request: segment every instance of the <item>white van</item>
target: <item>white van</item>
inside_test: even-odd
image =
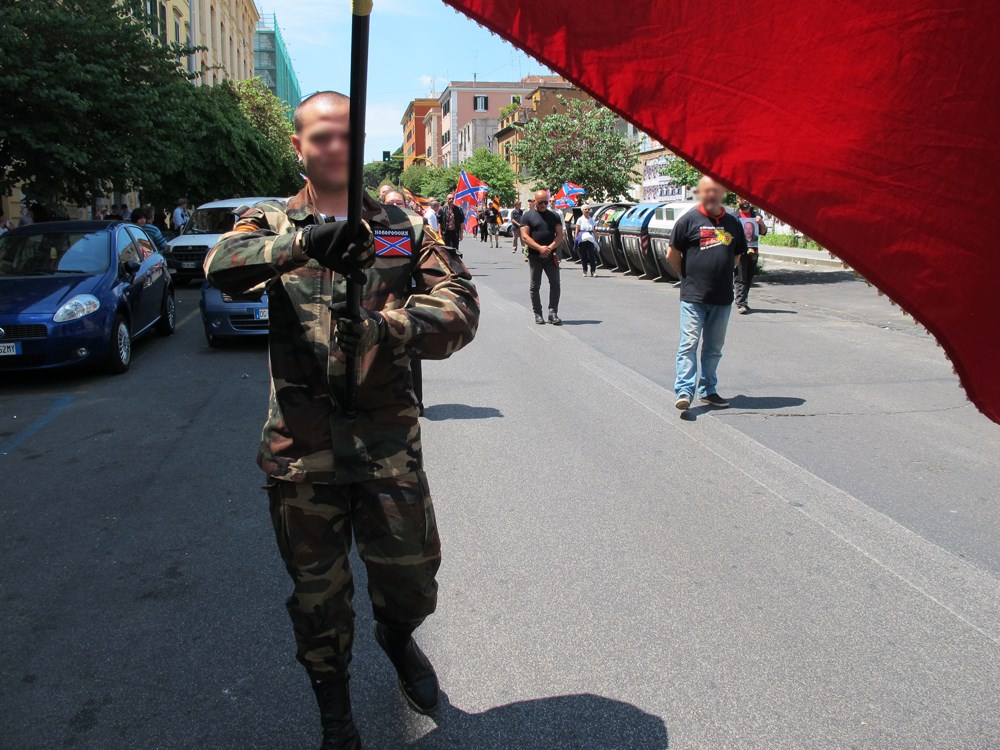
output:
[[[190,280],[203,278],[203,263],[208,253],[224,233],[229,232],[234,226],[236,209],[245,206],[251,206],[264,201],[275,200],[283,201],[283,198],[263,197],[243,197],[211,202],[198,206],[191,215],[182,232],[168,243],[169,250],[167,258],[176,286],[186,285]]]

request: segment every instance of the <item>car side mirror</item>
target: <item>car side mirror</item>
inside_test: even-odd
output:
[[[133,259],[125,261],[124,266],[125,271],[131,276],[137,275],[142,265],[137,261]]]

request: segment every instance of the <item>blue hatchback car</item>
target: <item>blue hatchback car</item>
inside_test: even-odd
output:
[[[173,287],[164,257],[159,253],[141,227],[127,222],[87,221],[43,222],[16,229],[0,236],[0,371],[28,370],[99,364],[115,374],[130,369],[133,339],[151,328],[165,336],[174,332],[176,312]]]

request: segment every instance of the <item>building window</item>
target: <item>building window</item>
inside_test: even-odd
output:
[[[167,43],[168,37],[167,14],[166,4],[160,3],[159,7],[160,29],[160,38],[163,43]]]
[[[517,94],[515,94],[511,96],[511,103],[514,104],[520,105],[521,103],[521,95]]]
[[[475,95],[474,98],[474,110],[478,112],[483,112],[488,111],[488,97],[484,95]]]
[[[442,115],[447,116],[450,112],[450,100],[446,100],[442,105]]]

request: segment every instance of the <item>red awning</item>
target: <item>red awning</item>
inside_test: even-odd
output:
[[[583,0],[567,5],[491,0],[444,0],[564,76],[696,166],[826,246],[928,328],[946,350],[971,400],[991,419],[1000,423],[1000,142],[1000,18],[994,0],[887,0],[866,4],[829,0],[629,0]]]

